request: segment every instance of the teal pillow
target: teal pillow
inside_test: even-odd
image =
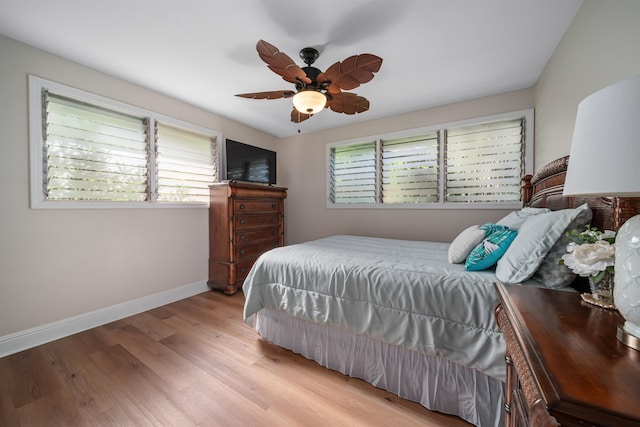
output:
[[[474,248],[467,258],[465,265],[465,269],[469,271],[476,271],[485,270],[495,265],[507,250],[517,235],[517,231],[508,229],[508,228],[492,224],[487,227],[493,231],[475,248]]]
[[[495,232],[511,229],[507,226],[501,225],[493,223],[486,223],[480,226],[480,227],[485,233],[486,238]]]

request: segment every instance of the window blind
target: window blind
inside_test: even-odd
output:
[[[438,132],[432,132],[427,134],[381,141],[381,181],[382,203],[429,203],[438,201]]]
[[[209,201],[209,185],[217,181],[218,174],[216,161],[217,143],[216,138],[166,124],[161,122],[157,122],[156,143],[156,156],[157,200],[161,202],[200,202],[205,203]]]
[[[521,200],[520,188],[521,178],[524,174],[524,118],[520,118],[453,128],[446,131],[445,197],[447,202],[517,202]]]
[[[328,176],[328,204],[363,204],[404,208],[421,207],[437,208],[454,205],[458,208],[473,208],[514,207],[521,204],[520,178],[530,171],[528,164],[532,159],[532,150],[527,139],[531,139],[531,130],[526,127],[533,124],[533,110],[515,112],[442,125],[437,125],[372,138],[372,143],[329,143],[327,151],[331,167]]]
[[[333,204],[365,204],[376,203],[376,141],[332,147],[330,161],[330,199]]]
[[[79,200],[144,201],[148,199],[149,176],[148,171],[147,127],[145,119],[121,113],[43,91],[45,109],[43,154],[44,184],[45,197],[49,200]]]

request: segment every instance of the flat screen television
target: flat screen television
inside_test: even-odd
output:
[[[276,152],[232,140],[226,138],[226,179],[240,181],[269,184],[276,184]]]

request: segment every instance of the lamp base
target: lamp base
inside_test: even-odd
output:
[[[628,346],[636,350],[640,351],[640,338],[633,335],[624,330],[623,326],[618,326],[616,336],[619,341]]]
[[[625,320],[624,325],[617,335],[618,339],[626,345],[640,351],[640,215],[636,215],[625,222],[616,235],[615,255],[614,300],[620,314]]]

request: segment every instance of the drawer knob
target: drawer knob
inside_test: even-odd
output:
[[[271,232],[272,236],[275,236],[276,232],[275,234],[275,230],[272,230]]]
[[[240,219],[239,223],[241,224],[245,224],[245,219]]]
[[[245,239],[245,235],[240,235],[239,238],[240,240],[244,240]]]
[[[240,254],[243,255],[247,252],[246,251],[244,248],[240,250]]]
[[[243,204],[244,203],[240,204],[239,208],[241,209],[245,209],[245,205]]]
[[[244,266],[241,270],[242,273],[245,273],[247,270],[246,266],[245,268]]]
[[[277,219],[276,217],[272,217],[272,223],[275,223]]]
[[[276,204],[272,204],[272,209],[276,209],[277,204],[276,206]]]

